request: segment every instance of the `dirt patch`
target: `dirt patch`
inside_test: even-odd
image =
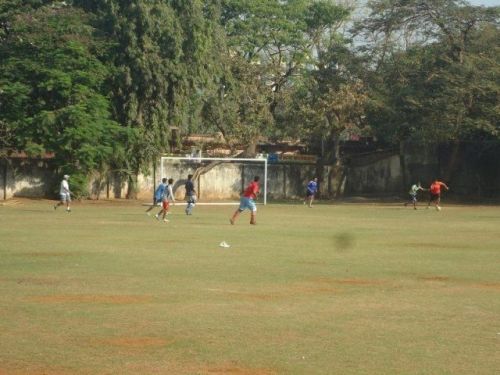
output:
[[[325,293],[329,294],[334,293],[339,293],[338,289],[328,285],[320,285],[307,283],[307,284],[300,283],[287,286],[286,288],[278,288],[267,293],[255,293],[239,291],[218,289],[207,289],[213,292],[218,292],[239,299],[246,299],[256,301],[274,301],[294,297],[306,295]]]
[[[500,283],[482,283],[474,285],[475,288],[486,289],[500,290]]]
[[[334,293],[338,293],[340,289],[326,285],[322,286],[312,285],[298,285],[293,288],[292,293],[293,294],[297,294],[297,292],[300,294],[309,294]]]
[[[82,254],[75,252],[28,252],[24,253],[17,253],[13,255],[24,257],[64,257],[80,255]]]
[[[283,295],[277,294],[279,293],[273,294],[268,294],[260,293],[262,294],[256,293],[236,293],[235,295],[246,299],[255,300],[267,301],[274,300],[281,298],[283,298]]]
[[[9,368],[8,364],[5,368],[0,368],[0,375],[67,375],[75,373],[72,371],[61,369],[51,368],[41,367],[43,366],[30,365],[22,364],[22,370],[17,367],[18,366],[13,365]]]
[[[370,279],[341,279],[321,278],[316,278],[311,280],[316,283],[331,284],[351,285],[368,286],[377,285],[381,285],[386,283],[385,281]]]
[[[224,365],[226,366],[211,367],[206,369],[201,373],[222,375],[226,374],[235,375],[275,375],[278,373],[275,371],[270,369],[254,368],[245,368],[240,366],[230,365]]]
[[[379,280],[375,280],[357,279],[343,279],[341,280],[337,280],[337,283],[345,285],[355,285],[366,286],[379,285],[384,284],[384,282]]]
[[[152,301],[152,296],[115,295],[50,295],[48,296],[38,296],[30,297],[27,301],[42,303],[94,303],[117,304],[132,304],[147,303]]]
[[[16,206],[24,204],[20,201],[15,199],[10,199],[1,203],[0,204],[2,206]],[[2,375],[2,370],[0,370],[0,375]]]
[[[50,277],[44,278],[27,277],[23,278],[13,279],[17,284],[36,285],[45,286],[49,286],[61,284],[61,281],[55,278],[48,278]]]
[[[444,276],[427,276],[425,277],[419,277],[419,280],[430,281],[447,281],[451,278]]]
[[[149,337],[121,337],[119,338],[112,338],[100,340],[99,342],[107,345],[120,347],[131,348],[137,348],[156,347],[165,346],[173,343],[175,340],[168,340],[159,338]]]
[[[472,245],[457,244],[449,243],[428,243],[424,242],[420,243],[409,243],[401,244],[401,247],[407,248],[405,247],[419,248],[427,250],[442,249],[471,249],[476,248]]]

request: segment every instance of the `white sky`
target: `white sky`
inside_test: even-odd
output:
[[[474,5],[495,6],[500,6],[500,0],[469,0],[470,3]]]

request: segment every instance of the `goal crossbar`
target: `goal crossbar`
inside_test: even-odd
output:
[[[216,161],[239,162],[257,162],[264,163],[264,182],[263,186],[264,190],[263,204],[266,205],[267,203],[267,182],[268,166],[268,162],[267,158],[234,158],[212,157],[182,157],[166,156],[162,156],[160,160],[161,160],[161,173],[163,178],[164,165],[163,164],[164,160],[176,160],[180,161],[182,160],[198,162],[207,161]]]

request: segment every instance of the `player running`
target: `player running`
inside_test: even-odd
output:
[[[146,212],[147,215],[150,216],[150,211],[155,208],[156,205],[161,202],[167,185],[167,179],[163,178],[161,183],[160,183],[155,191],[153,198],[153,202],[152,206],[147,209]]]
[[[171,177],[169,180],[168,178],[168,185],[166,185],[163,196],[162,197],[162,209],[155,216],[157,220],[160,220],[160,215],[162,215],[162,220],[168,224],[169,220],[165,218],[169,211],[170,203],[170,199],[174,205],[175,204],[175,200],[172,188],[174,181]]]
[[[430,186],[429,190],[430,194],[430,198],[427,207],[428,209],[432,201],[435,205],[436,210],[440,211],[441,209],[440,205],[441,191],[441,187],[444,187],[448,192],[449,188],[446,184],[435,179]]]
[[[414,209],[416,210],[418,208],[416,207],[417,201],[417,195],[418,191],[424,191],[428,190],[422,187],[420,182],[416,182],[418,183],[412,185],[409,191],[409,196],[410,198],[408,202],[404,203],[405,208],[408,204],[413,204]]]
[[[255,200],[259,191],[259,180],[260,180],[259,176],[255,176],[252,182],[248,185],[240,199],[240,205],[238,209],[234,213],[231,219],[230,218],[230,222],[233,226],[235,224],[236,220],[243,211],[248,208],[251,212],[250,224],[256,225],[256,213],[257,209],[256,207]]]
[[[312,203],[316,194],[318,190],[318,186],[317,183],[318,179],[315,177],[307,184],[306,191],[306,196],[304,202],[305,205],[307,201],[308,203],[308,207],[312,209]]]

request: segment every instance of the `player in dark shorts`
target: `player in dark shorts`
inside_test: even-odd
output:
[[[187,206],[185,210],[186,215],[192,215],[193,208],[195,207],[196,201],[196,194],[194,186],[194,184],[192,181],[193,175],[189,173],[187,182],[185,184],[185,192],[186,196]]]
[[[307,184],[306,191],[306,196],[304,202],[304,204],[308,203],[308,207],[312,209],[312,203],[316,194],[318,190],[317,180],[319,180],[315,177]]]
[[[430,197],[427,208],[429,208],[430,204],[434,202],[436,210],[440,211],[441,209],[440,205],[441,193],[441,188],[443,187],[447,190],[449,190],[449,188],[446,184],[435,179],[430,186],[429,190],[430,194]]]

